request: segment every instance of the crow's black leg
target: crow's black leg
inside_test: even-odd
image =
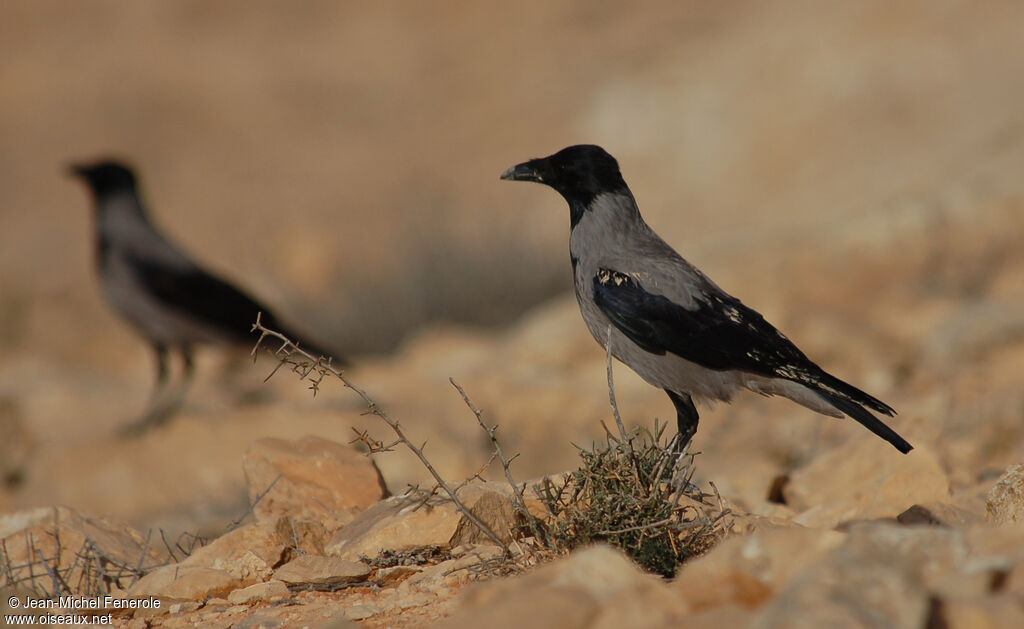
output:
[[[689,395],[677,393],[666,389],[666,392],[674,404],[677,414],[677,418],[678,440],[676,446],[680,451],[690,442],[697,429],[699,419],[699,415]]]
[[[179,395],[182,399],[190,386],[194,376],[195,370],[195,365],[193,353],[193,348],[190,346],[184,346],[181,348],[184,364],[183,380],[179,391]]]
[[[121,432],[127,436],[140,434],[161,421],[166,414],[167,407],[163,400],[170,378],[169,351],[166,345],[155,343],[153,346],[157,361],[157,367],[156,382],[146,409],[139,419],[123,428]]]
[[[192,346],[184,345],[179,348],[183,362],[183,369],[181,382],[177,388],[167,401],[161,416],[154,421],[154,424],[162,424],[179,411],[184,402],[187,393],[191,385],[195,372],[195,365]]]

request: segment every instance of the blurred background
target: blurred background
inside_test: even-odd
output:
[[[965,496],[987,474],[1024,452],[1024,54],[1024,8],[1017,2],[550,2],[65,2],[14,0],[0,6],[0,470],[0,511],[59,503],[122,517],[139,526],[217,529],[246,508],[240,456],[255,437],[313,434],[348,442],[351,426],[379,430],[340,386],[313,398],[287,374],[261,385],[272,364],[242,365],[216,351],[202,353],[197,381],[181,418],[153,434],[125,443],[113,433],[142,409],[154,377],[150,349],[102,303],[94,270],[91,201],[83,187],[62,174],[67,162],[112,154],[136,164],[153,220],[194,257],[275,307],[297,325],[354,357],[352,376],[430,447],[445,474],[464,477],[487,458],[484,438],[446,380],[453,375],[500,426],[525,478],[573,467],[576,444],[599,438],[607,410],[603,354],[586,333],[571,297],[566,206],[550,189],[498,181],[507,166],[577,143],[598,143],[617,157],[649,223],[691,261],[786,332],[823,366],[891,403],[902,412],[892,424],[920,447],[933,450]],[[870,436],[854,423],[826,420],[789,403],[747,397],[702,413],[699,467],[731,498],[756,511],[773,476],[796,467],[828,445]],[[620,406],[634,424],[673,417],[668,399],[619,368]],[[423,479],[422,468],[399,453],[377,458],[393,491]]]

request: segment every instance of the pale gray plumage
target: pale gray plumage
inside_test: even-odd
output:
[[[561,193],[569,204],[571,220],[570,250],[577,299],[586,325],[597,341],[649,383],[666,391],[676,407],[681,440],[686,443],[696,431],[698,416],[692,399],[728,401],[741,387],[765,395],[781,395],[815,411],[835,417],[850,416],[906,453],[913,447],[864,408],[892,416],[894,412],[889,406],[820,369],[762,317],[729,295],[679,255],[645,223],[614,159],[598,146],[580,145],[509,168],[501,178],[545,183]]]

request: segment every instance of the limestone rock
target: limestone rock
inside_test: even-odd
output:
[[[345,617],[355,621],[367,619],[379,614],[383,611],[382,607],[377,605],[366,603],[354,605],[345,610]]]
[[[325,549],[328,554],[355,561],[361,556],[376,557],[382,549],[397,551],[426,546],[449,548],[469,542],[493,542],[456,508],[450,499],[439,494],[425,501],[413,495],[394,497],[376,504],[360,514],[349,524],[337,532]],[[505,493],[477,485],[468,485],[458,492],[460,501],[506,542],[509,538],[514,515],[511,499]]]
[[[130,598],[138,598],[150,596],[173,599],[203,600],[209,597],[224,596],[242,585],[241,581],[224,571],[201,566],[184,566],[173,564],[159,568],[143,577],[130,588],[127,594]]]
[[[148,541],[140,533],[124,523],[111,518],[90,516],[65,507],[32,509],[0,517],[0,538],[6,551],[7,560],[15,568],[11,578],[21,582],[24,587],[49,591],[53,588],[53,582],[42,562],[46,562],[50,570],[56,570],[67,583],[79,583],[83,576],[81,567],[84,562],[78,555],[83,553],[85,561],[91,561],[90,557],[103,557],[112,564],[145,570],[165,564],[170,557],[158,549],[158,544],[152,540]],[[131,570],[125,570],[123,579],[111,586],[126,589],[131,585]],[[60,557],[55,565],[54,557]]]
[[[999,478],[986,497],[986,508],[989,519],[996,524],[1003,524],[1013,522],[1024,522],[1024,464],[1018,464],[1012,466]]]
[[[233,604],[250,604],[254,602],[269,601],[275,598],[281,598],[288,597],[290,594],[286,584],[282,581],[277,579],[254,584],[247,587],[238,589],[232,592],[228,596],[228,601]]]
[[[883,627],[914,629],[924,626],[931,612],[932,585],[940,582],[943,576],[962,568],[962,562],[967,553],[967,546],[961,532],[937,527],[911,527],[888,523],[871,522],[852,526],[844,542],[797,573],[786,588],[764,606],[755,625],[760,629],[830,627],[842,628]]]
[[[675,590],[693,611],[733,604],[748,608],[758,607],[773,595],[786,587],[808,565],[840,545],[846,538],[846,534],[828,530],[791,527],[787,528],[766,528],[748,536],[738,536],[727,538],[705,555],[686,564],[681,568],[673,584]]]
[[[985,598],[956,598],[938,601],[935,610],[936,622],[928,627],[943,627],[949,629],[1000,629],[1014,627],[1024,627],[1024,611],[1019,600],[1008,596]]]
[[[359,512],[389,494],[379,471],[373,461],[350,447],[315,436],[306,436],[296,441],[265,437],[253,443],[245,455],[243,463],[251,501],[259,500],[253,509],[258,521],[274,521],[285,514],[298,521],[309,520],[321,522],[329,529],[334,530],[347,523]]]
[[[327,557],[311,555],[305,555],[295,559],[274,571],[274,578],[290,585],[332,585],[359,582],[365,580],[373,570],[365,564],[346,560],[335,557]]]
[[[451,559],[429,566],[421,568],[407,579],[408,584],[416,587],[419,591],[438,592],[444,588],[468,582],[470,578],[470,572],[466,569],[475,564],[501,557],[505,551],[500,547],[495,545],[475,544],[468,544],[460,546],[453,550]]]
[[[848,442],[814,460],[806,466],[795,471],[783,491],[787,504],[801,514],[794,521],[807,526],[831,527],[843,521],[897,516],[914,504],[931,502],[950,503],[950,493],[947,477],[936,457],[922,444],[906,455],[901,455],[877,440],[865,437]]]
[[[343,611],[335,614],[322,623],[314,626],[312,629],[357,629],[361,625],[349,619]]]
[[[473,628],[485,626],[491,629],[520,629],[524,618],[529,618],[530,629],[585,628],[613,629],[620,627],[653,628],[681,626],[687,608],[660,578],[644,573],[619,551],[600,545],[582,550],[517,579],[481,584],[464,595],[462,607],[440,626],[450,629]]]
[[[206,567],[224,571],[247,585],[267,578],[272,572],[271,568],[279,562],[288,542],[278,534],[273,526],[261,523],[242,526],[213,540],[209,544],[197,549],[179,564],[184,567]]]

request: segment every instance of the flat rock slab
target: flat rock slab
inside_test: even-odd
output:
[[[226,595],[240,586],[241,581],[225,571],[199,566],[184,566],[173,564],[159,568],[143,577],[128,590],[128,598],[141,598],[149,596],[171,599],[199,600]]]
[[[327,557],[311,555],[304,555],[278,568],[274,573],[274,578],[290,585],[334,585],[359,582],[365,580],[373,570],[365,564],[346,560],[335,557]]]
[[[361,556],[376,557],[381,550],[398,551],[430,546],[449,548],[462,544],[480,542],[494,543],[461,512],[449,498],[438,495],[426,500],[413,496],[398,496],[379,502],[360,514],[357,518],[336,533],[332,540],[325,546],[326,553],[354,561]],[[458,496],[467,509],[483,522],[506,543],[515,516],[510,497],[498,491],[470,484],[459,491]]]
[[[270,581],[254,584],[250,586],[233,591],[228,596],[227,600],[232,604],[251,604],[255,602],[265,601],[269,601],[275,598],[283,598],[291,596],[287,586],[283,581],[275,579]]]

